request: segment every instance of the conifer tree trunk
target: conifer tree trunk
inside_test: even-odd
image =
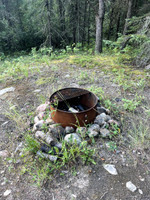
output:
[[[52,0],[46,0],[45,4],[47,11],[47,34],[46,38],[47,36],[45,43],[45,45],[51,47],[52,46],[51,37],[51,10]]]
[[[88,1],[88,21],[87,19],[88,23],[88,28],[87,35],[88,37],[87,38],[88,46],[90,43],[90,22],[91,14],[90,3]]]
[[[83,48],[85,40],[86,31],[85,30],[86,26],[86,22],[87,8],[87,0],[85,0],[84,5],[84,11],[83,24],[82,38],[82,48]]]
[[[96,53],[101,53],[102,51],[102,39],[103,29],[104,13],[104,0],[99,0],[99,6],[98,13],[96,17],[96,40],[95,49]]]
[[[128,26],[128,19],[131,18],[132,5],[133,1],[134,0],[129,0],[128,3],[128,8],[127,15],[124,27],[123,35],[126,35]]]

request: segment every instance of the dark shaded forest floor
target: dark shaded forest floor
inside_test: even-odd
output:
[[[74,199],[81,200],[150,200],[150,152],[149,148],[150,140],[150,129],[149,125],[150,115],[150,97],[149,72],[144,70],[138,70],[133,67],[126,64],[122,65],[113,63],[109,64],[110,60],[106,57],[96,57],[86,62],[82,56],[72,56],[63,59],[40,63],[38,65],[38,69],[19,79],[20,73],[18,76],[6,77],[4,82],[1,83],[0,88],[14,87],[15,91],[0,96],[0,150],[8,150],[8,155],[0,160],[0,199],[15,200],[72,200]],[[94,147],[97,149],[95,159],[96,165],[90,164],[86,166],[81,166],[69,167],[63,171],[63,177],[58,172],[44,180],[39,188],[35,182],[42,180],[41,174],[32,173],[32,168],[35,168],[33,157],[29,155],[21,158],[18,151],[16,149],[24,139],[23,135],[28,127],[30,122],[29,114],[33,114],[37,106],[49,99],[50,95],[58,89],[66,87],[78,87],[90,89],[95,94],[102,94],[104,105],[111,110],[111,115],[122,124],[122,129],[121,134],[114,139],[117,151],[107,147],[106,143],[111,141],[97,137]],[[108,173],[103,167],[103,163],[114,164],[119,174],[115,176]],[[133,193],[126,188],[126,182],[131,181],[138,189]],[[125,101],[122,99],[134,100],[127,104],[128,109],[126,109]],[[11,189],[11,193],[6,197],[4,197],[4,192]],[[32,65],[32,68],[37,67],[37,63]],[[136,108],[132,108],[137,101]],[[14,113],[13,105],[16,109],[16,113]],[[114,112],[119,109],[119,113]]]

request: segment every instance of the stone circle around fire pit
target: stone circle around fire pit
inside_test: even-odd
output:
[[[49,159],[50,161],[55,162],[57,159],[57,155],[51,155],[50,152],[51,148],[52,148],[56,147],[61,153],[62,145],[62,141],[64,141],[69,144],[73,144],[80,145],[80,144],[83,140],[88,141],[90,138],[97,137],[105,138],[110,139],[114,136],[118,134],[120,131],[120,123],[115,120],[111,118],[109,110],[105,108],[100,106],[100,104],[99,103],[96,109],[99,114],[96,117],[93,124],[90,124],[85,127],[77,127],[76,129],[70,126],[63,128],[60,124],[56,124],[51,118],[51,115],[50,106],[48,102],[37,107],[36,111],[36,115],[34,118],[34,124],[32,132],[33,132],[35,137],[39,142],[41,146],[41,148],[37,153],[37,155],[43,158]]]

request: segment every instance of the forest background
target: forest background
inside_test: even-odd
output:
[[[0,0],[0,50],[1,60],[6,55],[16,52],[20,52],[22,53],[29,52],[35,47],[37,51],[41,48],[48,48],[45,52],[50,54],[56,50],[61,49],[65,52],[70,49],[73,51],[75,47],[93,53],[95,50],[102,53],[102,44],[105,49],[117,49],[123,52],[123,49],[127,49],[136,52],[133,56],[140,67],[144,67],[149,63],[150,59],[148,55],[150,55],[150,42],[149,38],[150,16],[149,10],[150,6],[150,0],[91,0],[93,1],[85,0],[39,0],[35,1],[31,0]],[[101,47],[95,47],[99,44]]]

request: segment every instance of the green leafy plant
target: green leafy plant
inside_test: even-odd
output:
[[[33,138],[33,137],[28,134],[25,136],[25,145],[26,143],[24,150],[26,153],[28,151],[35,154],[38,150],[39,150],[40,146],[39,142]]]
[[[111,139],[119,134],[120,134],[120,128],[116,125],[118,124],[111,124],[110,133],[109,138]]]
[[[123,99],[121,100],[125,103],[123,105],[124,109],[130,111],[134,111],[138,105],[140,105],[142,98],[141,96],[137,96],[137,94],[135,98],[130,100],[128,99]]]
[[[107,147],[109,151],[113,151],[113,152],[117,150],[117,146],[116,142],[112,141],[108,142],[107,143]]]

